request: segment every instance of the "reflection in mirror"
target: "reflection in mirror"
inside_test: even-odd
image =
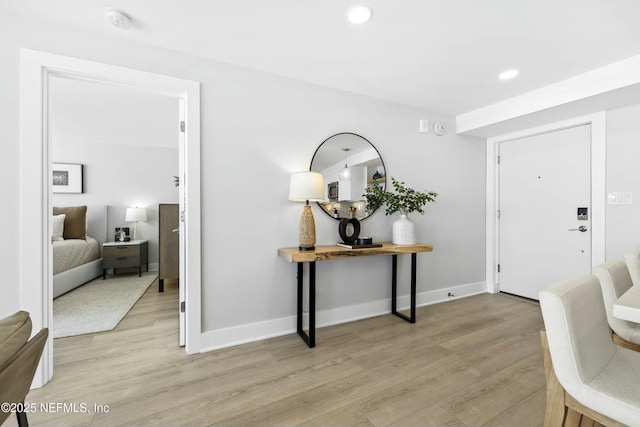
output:
[[[359,135],[352,133],[339,133],[328,138],[320,145],[314,154],[311,163],[310,170],[322,173],[324,177],[326,202],[318,202],[326,214],[336,219],[349,218],[364,219],[370,215],[366,211],[366,201],[364,194],[367,186],[378,185],[384,189],[386,185],[386,176],[383,161],[375,147],[366,139]]]

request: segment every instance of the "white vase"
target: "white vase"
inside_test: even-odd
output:
[[[416,243],[415,232],[415,226],[413,221],[408,218],[406,214],[402,214],[400,218],[395,221],[392,226],[392,240],[393,244],[404,245],[411,245]]]

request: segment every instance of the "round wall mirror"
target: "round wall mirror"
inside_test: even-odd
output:
[[[325,191],[325,202],[317,202],[326,214],[338,220],[345,218],[355,218],[361,221],[370,215],[366,210],[366,200],[364,196],[365,191],[368,186],[377,185],[386,188],[386,175],[383,161],[377,149],[365,138],[357,134],[345,132],[334,135],[323,141],[314,154],[311,163],[310,170],[322,173],[324,177]]]

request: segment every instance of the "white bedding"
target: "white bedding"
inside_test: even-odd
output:
[[[86,236],[86,241],[81,239],[69,239],[53,242],[53,275],[55,275],[100,258],[100,246],[97,240],[89,236]]]

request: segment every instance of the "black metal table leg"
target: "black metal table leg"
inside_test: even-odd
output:
[[[416,320],[416,303],[417,291],[416,274],[417,270],[416,266],[417,262],[417,253],[412,253],[411,256],[411,318],[410,322],[415,324]]]
[[[303,310],[303,263],[299,262],[297,265],[297,332],[304,340],[303,331],[303,316],[302,318]]]
[[[315,262],[309,262],[310,269],[309,274],[309,334],[305,333],[303,326],[303,262],[299,262],[297,268],[297,333],[305,342],[310,348],[315,347],[315,296],[316,292],[315,273]]]
[[[315,340],[316,318],[315,320],[316,312],[316,278],[315,274],[316,262],[310,262],[309,285],[309,335],[310,339],[309,346],[311,348],[315,347]]]
[[[392,257],[392,296],[391,301],[392,305],[391,310],[392,314],[397,314],[397,309],[396,311],[397,305],[397,255],[393,254]]]
[[[303,324],[303,296],[304,274],[304,262],[297,262],[297,333],[310,348],[315,348],[316,310],[316,262],[309,262],[309,322],[308,333],[304,331]],[[417,283],[416,279],[417,271],[417,253],[411,253],[411,272],[410,295],[410,315],[408,316],[402,313],[397,310],[397,254],[392,255],[392,302],[391,313],[405,320],[410,323],[416,323]]]
[[[417,253],[411,253],[411,282],[410,297],[411,301],[410,310],[410,316],[409,316],[397,311],[397,254],[392,255],[392,306],[391,313],[411,323],[416,323],[416,295],[417,291],[416,280],[416,275]]]

